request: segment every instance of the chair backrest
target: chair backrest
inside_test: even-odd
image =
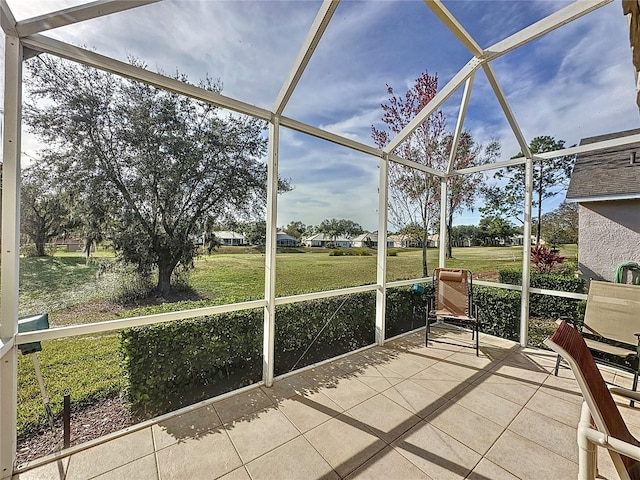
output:
[[[457,316],[469,316],[471,308],[471,285],[472,279],[470,270],[456,269],[436,268],[434,272],[435,298],[435,309],[448,311]]]
[[[637,442],[628,429],[598,368],[592,355],[579,331],[563,321],[550,339],[545,340],[545,344],[564,358],[569,363],[583,394],[584,399],[588,406],[596,428],[603,433],[635,445]],[[620,455],[627,471],[631,470],[638,462],[633,459]]]
[[[591,281],[588,296],[584,322],[587,327],[585,333],[595,333],[606,338],[633,345],[639,343],[634,333],[640,333],[640,286],[625,284],[620,284],[598,281]]]

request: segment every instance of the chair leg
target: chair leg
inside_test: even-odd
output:
[[[634,378],[632,388],[633,391],[637,391],[638,381],[639,373],[637,368],[634,375]],[[631,400],[630,402],[630,406],[633,407],[634,407],[634,400]]]
[[[479,334],[478,325],[476,322],[475,327],[475,334],[476,346],[475,344],[476,350],[476,356],[479,356]]]
[[[579,449],[578,474],[578,480],[595,480],[596,476],[597,463],[597,448],[595,444],[588,440],[585,434],[585,429],[591,428],[591,417],[586,404],[583,403],[580,422],[579,422],[577,434],[577,441]]]
[[[559,355],[557,355],[556,363],[554,373],[554,374],[557,378],[558,374],[561,360],[561,356]]]
[[[428,347],[428,341],[430,329],[429,317],[427,313],[426,319],[425,338],[425,346]]]

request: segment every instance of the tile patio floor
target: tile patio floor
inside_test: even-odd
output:
[[[521,348],[516,344],[490,336],[481,336],[481,356],[476,358],[468,333],[441,331],[433,335],[446,342],[424,347],[422,331],[276,382],[272,388],[256,388],[147,426],[120,437],[15,475],[14,480],[136,479],[310,480],[317,479],[409,479],[440,480],[464,478],[479,480],[510,479],[573,479],[577,477],[576,427],[580,412],[581,396],[569,370],[563,368],[559,377],[552,376],[555,355],[541,350]],[[640,410],[621,405],[621,410],[635,434],[640,433]],[[607,454],[600,449],[600,473],[605,478],[617,478]],[[626,387],[630,380],[625,375],[604,371],[606,378]]]

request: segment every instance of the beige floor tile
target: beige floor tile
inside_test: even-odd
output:
[[[392,444],[397,451],[433,479],[444,480],[465,478],[478,462],[481,457],[478,453],[467,447],[450,436],[432,425],[423,421],[398,440]]]
[[[391,447],[387,447],[351,474],[345,478],[348,480],[369,480],[392,479],[392,478],[406,480],[433,480],[427,474],[422,471]]]
[[[304,437],[300,436],[256,459],[246,465],[252,480],[296,480],[300,479],[319,480],[339,479],[338,475]]]
[[[321,387],[320,392],[324,394],[341,407],[346,410],[376,395],[377,391],[369,387],[355,378],[341,378],[336,386]]]
[[[433,365],[430,369],[446,375],[460,382],[464,382],[473,383],[488,373],[488,371],[480,367],[471,366],[459,363],[454,360],[455,355]]]
[[[622,372],[620,373],[616,373],[612,382],[614,384],[628,389],[632,389],[633,383],[633,377],[630,373]]]
[[[433,425],[480,454],[485,454],[501,434],[505,428],[455,403],[449,403],[431,415],[425,420]]]
[[[69,460],[69,457],[65,457],[60,459],[33,469],[24,472],[13,476],[11,480],[64,480],[66,473]]]
[[[291,376],[284,379],[276,380],[271,387],[266,387],[262,386],[261,390],[274,401],[277,402],[284,399],[292,397],[299,394],[303,394],[312,391],[312,385],[300,374]]]
[[[188,439],[167,447],[156,452],[157,463],[160,473],[160,480],[181,480],[209,478],[217,478],[242,466],[242,462],[225,429],[196,439]]]
[[[356,353],[334,361],[331,363],[346,373],[357,373],[370,364],[369,359],[359,353]]]
[[[414,381],[410,380],[406,380],[383,392],[382,394],[404,408],[422,418],[426,417],[449,401],[448,399],[426,388]]]
[[[196,439],[222,429],[221,422],[213,406],[209,405],[181,415],[177,415],[153,425],[152,430],[154,438],[155,449],[158,450],[168,446],[174,443],[188,439]]]
[[[518,478],[485,458],[483,458],[468,477],[468,480],[518,480]]]
[[[242,417],[274,407],[274,402],[260,388],[256,388],[249,391],[235,395],[214,403],[214,407],[222,423],[227,423],[237,418]]]
[[[476,356],[474,350],[464,350],[456,353],[446,359],[446,362],[450,362],[458,365],[487,371],[491,368],[496,365],[496,361],[488,357],[481,352],[479,356]]]
[[[352,376],[331,363],[302,372],[301,374],[311,385],[312,389],[318,389],[328,387],[335,387],[342,378],[352,377]]]
[[[522,406],[526,404],[536,392],[538,387],[534,387],[527,382],[523,382],[509,378],[493,374],[484,377],[478,382],[473,385],[473,389],[478,389],[490,392],[497,396],[501,397]]]
[[[151,454],[124,465],[115,469],[93,478],[92,480],[158,480],[158,472],[155,454]]]
[[[379,394],[347,411],[347,413],[357,420],[371,429],[371,431],[387,443],[391,442],[407,431],[420,421],[420,418],[383,395]]]
[[[252,480],[247,471],[245,467],[243,466],[223,476],[218,478],[218,480]]]
[[[342,478],[350,473],[376,454],[385,447],[385,443],[367,429],[363,424],[345,414],[341,414],[337,417],[326,422],[303,435]]]
[[[539,413],[525,408],[516,418],[508,429],[544,447],[552,450],[570,461],[578,463],[578,451],[576,435],[576,428],[568,426]]]
[[[470,384],[455,378],[445,373],[441,370],[435,369],[434,366],[426,369],[411,378],[412,381],[437,394],[448,399],[452,399],[466,389],[470,387]]]
[[[539,389],[548,394],[573,403],[582,404],[583,398],[580,388],[574,378],[569,378],[557,377],[551,374]]]
[[[436,363],[437,363],[437,360],[417,353],[403,352],[398,353],[397,357],[388,363],[385,367],[406,378],[415,374]]]
[[[345,410],[322,393],[315,393],[304,396],[300,395],[281,401],[279,409],[296,427],[301,432],[305,432],[336,416]]]
[[[93,477],[106,472],[154,452],[151,427],[144,429],[134,432],[72,455],[69,461],[66,480],[84,479]]]
[[[493,368],[491,373],[496,374],[505,378],[526,382],[536,388],[546,380],[549,374],[547,371],[534,368],[530,368],[512,363],[507,363],[509,361],[507,360]]]
[[[254,416],[244,417],[225,425],[232,441],[244,463],[246,463],[300,435],[299,431],[287,418],[283,413],[276,409],[270,409]]]
[[[503,427],[507,427],[518,414],[522,408],[522,406],[508,400],[486,390],[479,388],[469,388],[464,391],[453,399],[453,401],[479,415]]]
[[[550,395],[544,391],[538,390],[526,405],[527,408],[533,410],[546,416],[552,418],[573,428],[577,426],[579,420],[581,409],[581,405],[573,402],[569,402],[557,397]]]
[[[406,379],[382,367],[368,366],[362,371],[358,373],[357,378],[360,381],[377,392],[382,392],[395,385],[405,380]]]
[[[506,470],[523,480],[546,479],[570,479],[577,478],[577,464],[572,462],[553,452],[521,436],[507,430],[497,441],[487,454],[486,458]]]

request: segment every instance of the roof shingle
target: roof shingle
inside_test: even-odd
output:
[[[577,157],[566,196],[567,200],[578,201],[582,199],[602,198],[612,196],[640,197],[640,142],[633,144],[580,154]],[[588,144],[636,134],[640,134],[640,129],[636,129],[581,139],[580,145]],[[630,164],[630,154],[633,150],[639,153],[635,164]]]

